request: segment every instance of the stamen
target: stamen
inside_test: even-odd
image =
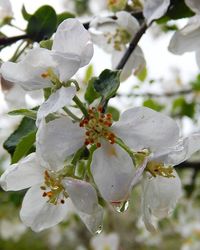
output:
[[[97,147],[101,147],[100,139],[103,138],[107,140],[112,144],[116,143],[115,142],[115,135],[111,132],[109,128],[111,127],[113,122],[112,118],[112,114],[108,113],[107,114],[103,114],[103,109],[100,105],[97,109],[93,107],[88,110],[89,117],[83,119],[80,123],[80,127],[84,127],[86,129],[85,136],[85,145],[96,144]]]

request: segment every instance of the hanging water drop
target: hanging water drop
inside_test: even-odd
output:
[[[102,232],[103,228],[103,227],[104,226],[100,225],[95,233],[96,234],[100,234]]]
[[[127,211],[127,210],[129,206],[129,201],[128,200],[124,202],[119,202],[113,203],[115,202],[112,203],[113,207],[117,212],[122,213],[126,211]]]

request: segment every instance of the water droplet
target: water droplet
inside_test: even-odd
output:
[[[129,201],[128,200],[124,202],[122,202],[112,203],[113,207],[117,212],[121,213],[127,211],[127,210],[129,206]]]
[[[102,232],[103,228],[103,227],[104,226],[100,225],[95,233],[96,234],[100,234]]]

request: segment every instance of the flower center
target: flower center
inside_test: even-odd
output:
[[[113,42],[115,50],[120,51],[122,51],[124,46],[125,45],[130,41],[131,37],[131,36],[127,31],[127,30],[121,28],[117,28],[115,33],[113,34],[109,33],[109,32],[104,35],[107,39],[107,43],[109,44]]]
[[[53,204],[56,205],[60,203],[63,204],[65,203],[65,198],[69,197],[68,196],[61,182],[62,180],[62,178],[58,176],[56,172],[52,171],[49,171],[45,170],[44,175],[44,185],[43,185],[40,187],[43,192],[42,195],[43,197],[47,197],[48,198],[48,202]]]
[[[156,177],[157,176],[168,177],[166,178],[176,177],[173,174],[173,167],[171,166],[166,167],[162,164],[164,163],[154,161],[150,161],[150,163],[149,161],[146,167],[146,171],[150,172],[152,176]]]
[[[103,115],[102,108],[93,108],[88,110],[88,117],[83,119],[80,123],[80,127],[84,127],[86,131],[85,134],[86,138],[85,141],[85,145],[89,145],[96,144],[97,148],[101,146],[100,140],[101,138],[105,138],[107,140],[112,144],[116,143],[115,142],[115,137],[114,133],[111,132],[109,128],[110,128],[113,122],[112,118],[112,114],[108,113]]]

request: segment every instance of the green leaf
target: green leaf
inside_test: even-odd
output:
[[[194,102],[188,102],[183,98],[185,97],[180,97],[176,99],[175,99],[173,103],[172,110],[172,116],[178,116],[180,117],[187,116],[191,118],[194,118],[195,113],[196,103]]]
[[[198,74],[196,78],[196,80],[191,83],[192,87],[193,90],[196,91],[200,91],[200,74]]]
[[[57,16],[55,11],[51,6],[45,5],[40,8],[33,14],[29,20],[27,28],[27,33],[29,37],[38,42],[42,40],[44,40],[50,38],[55,31],[57,27]]]
[[[65,20],[69,18],[75,18],[75,14],[68,12],[63,12],[57,15],[57,26],[59,26],[59,24],[63,22]]]
[[[112,115],[112,117],[114,121],[118,121],[120,116],[120,114],[119,110],[114,107],[110,106],[108,106],[106,111],[107,113],[111,113]]]
[[[49,39],[47,40],[43,40],[40,42],[40,46],[41,48],[45,48],[49,50],[51,50],[53,45],[53,40]]]
[[[4,143],[3,146],[8,152],[11,156],[13,155],[18,144],[21,140],[21,138],[26,136],[27,135],[31,132],[36,131],[35,121],[32,119],[25,117],[24,117],[21,122],[17,129],[12,133]]]
[[[8,114],[11,115],[22,115],[30,118],[34,120],[36,120],[37,112],[33,110],[23,109],[17,109],[19,110],[14,110],[9,112]]]
[[[86,83],[88,83],[91,78],[92,78],[93,74],[93,65],[92,64],[88,66],[86,70],[83,82]]]
[[[30,19],[32,15],[27,12],[25,7],[23,4],[22,9],[23,10],[21,10],[23,18],[27,21],[29,21],[29,19]]]
[[[104,100],[108,100],[115,95],[119,87],[120,83],[120,75],[121,71],[112,71],[108,69],[106,69],[101,73],[99,77],[94,80],[94,87],[97,92],[102,96]]]
[[[23,156],[27,155],[27,154],[32,147],[35,141],[36,135],[36,130],[33,131],[21,138],[20,142],[17,145],[12,158],[12,162],[11,163],[13,164],[19,161]]]
[[[85,97],[84,95],[86,102],[87,100],[88,104],[90,104],[96,99],[100,97],[100,94],[96,91],[94,87],[94,83],[97,79],[97,77],[93,77],[88,83],[87,90],[86,88]]]
[[[163,110],[165,107],[165,105],[163,105],[152,99],[148,99],[143,102],[143,106],[147,107],[159,112]]]

